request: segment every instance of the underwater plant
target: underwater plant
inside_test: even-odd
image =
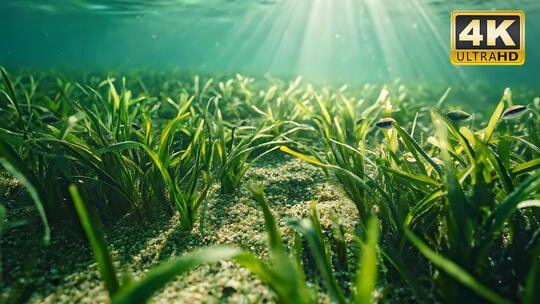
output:
[[[100,227],[100,222],[91,213],[80,196],[76,186],[70,185],[69,190],[76,208],[82,226],[86,234],[96,262],[102,280],[103,280],[111,298],[111,303],[119,304],[124,303],[146,303],[156,291],[162,288],[165,284],[201,264],[212,263],[221,260],[229,259],[241,253],[240,250],[225,246],[202,248],[185,254],[180,257],[175,258],[152,269],[142,278],[138,281],[135,281],[131,278],[125,277],[123,282],[120,281],[105,240],[103,232]]]
[[[374,291],[378,273],[377,260],[378,229],[378,221],[372,218],[367,220],[365,232],[366,236],[365,242],[352,232],[354,239],[361,247],[361,253],[358,262],[353,264],[356,269],[355,273],[349,273],[348,276],[351,280],[350,285],[353,286],[351,292],[351,298],[347,299],[344,290],[339,286],[343,285],[336,278],[332,262],[332,255],[329,244],[324,239],[323,234],[317,213],[315,204],[312,200],[312,215],[310,220],[295,220],[291,221],[291,225],[306,239],[318,270],[325,286],[332,300],[337,303],[372,303]]]
[[[214,111],[212,115],[208,109],[210,105],[211,101],[208,104],[206,112],[209,131],[209,138],[213,142],[215,162],[219,162],[219,177],[221,181],[221,192],[224,194],[230,194],[235,191],[246,172],[254,163],[265,155],[279,148],[279,145],[287,142],[286,136],[302,128],[294,124],[292,128],[284,132],[277,136],[272,135],[272,130],[285,122],[271,122],[264,120],[256,127],[240,125],[227,128],[223,120],[221,112],[218,106],[218,98],[214,100]],[[259,153],[252,159],[248,159],[252,153]]]
[[[294,245],[294,255],[290,255],[285,248],[275,219],[267,203],[262,184],[255,187],[250,187],[251,192],[262,209],[265,221],[265,228],[268,235],[269,244],[270,264],[266,264],[254,256],[247,259],[236,257],[236,261],[253,272],[270,285],[271,289],[277,294],[279,303],[317,303],[318,294],[318,287],[308,285],[304,274],[304,266],[302,260],[302,236],[308,244],[323,283],[333,302],[338,303],[349,303],[334,274],[334,269],[331,262],[332,258],[329,244],[325,242],[319,221],[314,200],[311,202],[312,214],[311,219],[293,219],[289,221],[290,225],[301,234],[296,234]],[[368,221],[366,233],[366,242],[361,241],[355,234],[355,239],[362,247],[362,253],[355,274],[351,275],[353,290],[350,301],[356,303],[371,303],[377,275],[377,265],[376,248],[378,240],[378,225],[376,220],[372,219]]]
[[[295,237],[294,255],[290,255],[283,243],[282,238],[276,223],[276,220],[267,203],[262,184],[249,188],[256,201],[262,209],[265,223],[265,228],[268,238],[269,262],[266,263],[254,255],[249,254],[234,258],[236,261],[256,275],[268,284],[276,294],[279,303],[315,303],[317,295],[308,286],[303,271],[301,260],[301,254],[302,246],[299,236]]]
[[[86,74],[9,73],[1,68],[0,99],[0,161],[4,175],[14,177],[15,193],[6,193],[3,241],[11,236],[12,206],[29,211],[36,221],[21,221],[21,227],[31,227],[47,240],[62,236],[65,220],[78,226],[82,221],[103,279],[114,303],[144,301],[167,282],[202,263],[225,259],[235,261],[263,280],[274,293],[272,299],[284,303],[313,303],[327,296],[333,302],[407,301],[412,302],[533,302],[538,297],[539,207],[538,201],[540,157],[540,97],[508,89],[494,108],[477,111],[463,105],[447,105],[459,87],[441,88],[406,86],[398,81],[385,85],[312,86],[300,78],[289,80],[267,77],[263,80],[241,75],[197,75],[183,71],[112,71],[108,75]],[[210,196],[208,213],[222,194],[233,194],[224,198],[233,205],[250,192],[263,212],[268,243],[268,255],[225,247],[203,249],[159,265],[137,283],[120,279],[98,227],[99,221],[109,225],[126,216],[152,223],[159,217],[174,220],[177,226],[192,232],[185,237],[197,239],[202,226],[197,226],[201,205]],[[255,164],[265,156],[276,167],[284,165],[290,172],[279,171],[279,184],[298,171],[307,176],[298,183],[305,186],[278,184],[284,191],[266,198],[261,187],[250,189],[244,178],[266,172],[267,161],[260,169]],[[296,205],[306,203],[316,191],[321,200],[313,203],[310,218],[289,220],[296,232],[292,249],[285,244],[269,206],[277,199],[298,216]],[[327,199],[338,200],[342,209],[351,201],[349,213],[354,230],[337,225],[321,225],[316,207]],[[18,294],[25,280],[3,284]],[[322,191],[319,183],[338,186],[339,191]],[[227,210],[219,214],[224,222],[235,218]],[[26,279],[25,274],[9,275],[4,271],[4,277]],[[303,171],[306,163],[322,170]],[[438,100],[434,108],[420,100]],[[292,194],[296,200],[287,201],[282,198]],[[244,224],[231,223],[242,231]],[[177,211],[179,224],[173,216]]]
[[[470,289],[479,296],[495,302],[506,302],[492,290],[502,290],[495,281],[479,280],[504,269],[511,269],[523,279],[532,275],[527,275],[528,268],[523,265],[533,265],[538,242],[537,221],[527,226],[525,218],[533,216],[530,211],[517,208],[518,204],[537,191],[539,186],[538,158],[527,162],[515,154],[510,162],[508,156],[496,154],[496,146],[507,135],[495,133],[496,127],[502,116],[506,95],[501,100],[482,133],[475,133],[464,126],[458,127],[453,120],[435,110],[431,110],[432,127],[440,137],[430,137],[425,143],[419,143],[404,128],[394,121],[382,129],[386,142],[379,145],[379,154],[375,161],[378,174],[373,177],[356,173],[354,163],[335,162],[335,158],[327,156],[325,162],[310,148],[301,146],[312,155],[301,154],[282,145],[281,150],[298,157],[321,168],[343,173],[370,195],[368,201],[372,203],[381,220],[385,242],[381,249],[389,268],[395,268],[402,278],[409,283],[417,298],[426,300],[412,269],[407,266],[418,259],[417,249],[446,272],[437,278],[442,281],[439,291],[446,301],[452,302],[471,297]],[[505,223],[511,223],[513,229],[508,233],[513,240],[517,231],[521,243],[512,245],[513,253],[520,252],[523,258],[514,257],[509,252],[504,263],[502,256],[495,259],[491,256],[496,249],[505,247],[500,236]],[[328,127],[325,132],[333,144],[343,142],[342,131],[333,136]],[[535,153],[538,147],[527,141],[521,153]],[[420,235],[438,250],[428,249],[413,231]],[[338,144],[361,156],[365,156],[356,147]],[[359,208],[360,221],[365,223],[366,209]],[[417,248],[412,250],[404,244],[410,239]],[[329,117],[327,110],[321,105],[321,115]],[[436,222],[444,222],[444,233]],[[515,141],[523,143],[524,138],[516,137]],[[400,143],[405,147],[400,152],[397,148]],[[503,288],[510,295],[512,288]],[[507,142],[506,154],[511,149]],[[528,285],[526,281],[521,281],[522,286]],[[325,119],[327,125],[331,125],[329,119]]]

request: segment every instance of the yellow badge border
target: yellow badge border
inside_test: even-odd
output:
[[[453,65],[523,65],[525,62],[525,15],[522,10],[509,10],[505,11],[483,10],[461,10],[459,11],[452,11],[451,16],[451,49],[450,58]],[[455,18],[460,15],[477,15],[481,16],[485,15],[508,16],[519,16],[520,20],[520,49],[515,51],[520,53],[521,60],[516,62],[457,62],[454,60],[456,51],[455,46]],[[475,49],[474,51],[482,52],[501,51],[505,51],[507,50],[488,49],[490,50],[482,49]]]

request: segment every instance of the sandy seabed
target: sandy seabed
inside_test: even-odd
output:
[[[246,187],[247,183],[263,183],[269,204],[275,216],[285,242],[291,245],[295,233],[287,224],[287,218],[310,216],[310,200],[316,200],[322,227],[328,228],[332,219],[336,217],[345,228],[353,229],[357,212],[353,203],[345,197],[339,187],[329,183],[322,170],[312,167],[301,160],[282,154],[273,154],[262,159],[249,170],[245,180],[234,195],[221,195],[218,183],[212,187],[211,195],[201,207],[199,220],[192,232],[182,231],[177,214],[171,218],[164,215],[160,219],[143,221],[126,218],[105,229],[108,243],[117,267],[137,279],[158,263],[199,247],[214,244],[227,244],[243,248],[253,252],[264,259],[267,254],[267,240],[262,212]],[[109,296],[100,278],[88,244],[80,234],[55,228],[52,243],[35,255],[36,269],[26,280],[30,280],[35,289],[22,292],[32,295],[27,299],[31,303],[109,303]],[[151,298],[150,303],[241,303],[274,302],[274,296],[269,287],[246,269],[231,261],[223,261],[212,265],[203,265],[169,283]],[[28,255],[39,241],[38,233],[27,230],[24,225],[6,231],[1,241],[4,284],[2,292],[3,297],[16,286],[16,281],[24,277],[25,265],[29,263]],[[24,216],[25,209],[8,208]],[[329,302],[325,296],[321,294],[321,302]],[[11,197],[8,203],[16,204]]]

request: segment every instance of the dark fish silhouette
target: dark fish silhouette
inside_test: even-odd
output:
[[[132,128],[138,131],[141,130],[141,127],[134,122],[131,124],[131,126]]]
[[[464,111],[460,110],[455,110],[453,111],[447,112],[445,115],[447,119],[451,120],[455,122],[459,122],[466,121],[470,119],[471,119],[472,115]]]
[[[501,116],[501,118],[506,119],[512,119],[520,116],[524,113],[527,108],[526,106],[520,105],[514,105],[505,110]]]
[[[50,116],[46,116],[39,119],[44,123],[49,124],[54,124],[59,122],[60,120],[60,119],[52,115]]]
[[[396,123],[396,121],[392,118],[381,118],[376,124],[376,125],[378,128],[389,129],[393,126],[392,125]]]

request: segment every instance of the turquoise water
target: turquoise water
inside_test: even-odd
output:
[[[114,1],[78,0],[55,1],[3,0],[0,4],[0,64],[9,67],[100,69],[137,68],[167,68],[178,67],[215,72],[221,71],[276,75],[286,77],[299,75],[326,80],[390,81],[397,78],[424,83],[463,83],[482,82],[499,86],[526,85],[537,86],[540,82],[540,52],[540,0],[508,1],[376,0],[261,0],[257,1],[209,0]],[[450,11],[468,9],[524,10],[526,18],[526,63],[522,66],[453,66],[450,62]]]

